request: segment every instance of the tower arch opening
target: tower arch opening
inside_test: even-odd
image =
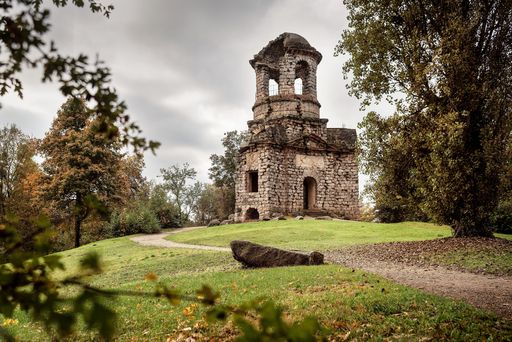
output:
[[[295,94],[308,94],[309,92],[309,75],[310,71],[309,70],[310,68],[307,62],[303,60],[302,60],[298,62],[297,63],[295,67]],[[300,93],[297,92],[297,85],[299,79],[300,81]]]
[[[303,91],[303,80],[300,78],[296,78],[294,84],[294,93],[298,95],[302,95]]]
[[[279,86],[278,82],[274,79],[269,79],[268,92],[269,90],[269,96],[275,96],[279,94]]]
[[[259,220],[259,213],[257,209],[254,208],[250,208],[246,211],[245,216],[245,220]]]
[[[304,209],[307,210],[316,208],[317,194],[317,184],[316,180],[312,177],[307,177],[304,179],[303,186],[303,191]]]

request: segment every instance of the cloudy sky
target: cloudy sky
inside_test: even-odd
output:
[[[324,56],[318,70],[318,98],[322,105],[321,116],[329,119],[329,127],[344,127],[354,128],[363,117],[357,100],[348,96],[341,70],[344,57],[333,57],[334,49],[342,31],[347,27],[346,12],[341,0],[160,0],[103,0],[105,4],[112,3],[116,7],[110,19],[71,6],[63,9],[51,8],[53,25],[50,36],[56,43],[62,53],[75,55],[83,51],[93,57],[97,54],[112,68],[113,84],[127,104],[131,116],[143,129],[143,135],[162,144],[156,156],[146,153],[146,177],[155,178],[160,169],[178,163],[189,162],[198,172],[199,178],[204,181],[208,180],[209,155],[222,152],[221,139],[225,131],[246,129],[246,122],[252,118],[251,108],[254,102],[255,86],[254,72],[248,62],[263,46],[283,32],[293,32],[302,35]],[[1,99],[0,126],[13,122],[26,133],[43,138],[64,99],[53,84],[40,84],[41,72],[37,70],[22,74],[25,97],[21,100],[12,94]]]

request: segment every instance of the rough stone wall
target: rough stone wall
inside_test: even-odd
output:
[[[315,151],[302,151],[287,147],[264,146],[264,148],[247,151],[241,155],[237,180],[237,218],[242,221],[245,219],[244,215],[250,207],[258,210],[260,218],[271,217],[273,212],[290,215],[304,212],[304,181],[306,177],[312,177],[317,183],[316,204],[311,210],[319,210],[349,218],[358,218],[358,172],[356,159],[353,153],[343,153]],[[259,170],[259,193],[248,193],[246,185],[247,179],[247,171]]]

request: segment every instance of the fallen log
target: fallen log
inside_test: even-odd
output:
[[[288,251],[272,247],[256,244],[248,241],[234,240],[230,244],[234,259],[238,261],[247,267],[255,268],[260,267],[275,267],[284,266],[307,265],[318,265],[323,264],[324,255],[318,252],[313,252],[308,255],[301,253]]]

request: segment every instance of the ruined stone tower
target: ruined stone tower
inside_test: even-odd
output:
[[[293,33],[283,33],[260,51],[250,62],[256,73],[256,100],[253,108],[254,118],[248,122],[248,138],[240,150],[236,182],[236,219],[240,221],[269,218],[276,214],[334,214],[352,219],[358,215],[358,171],[355,155],[356,129],[336,128],[327,128],[327,119],[320,118],[320,104],[317,99],[316,78],[316,70],[323,56],[301,36]]]

